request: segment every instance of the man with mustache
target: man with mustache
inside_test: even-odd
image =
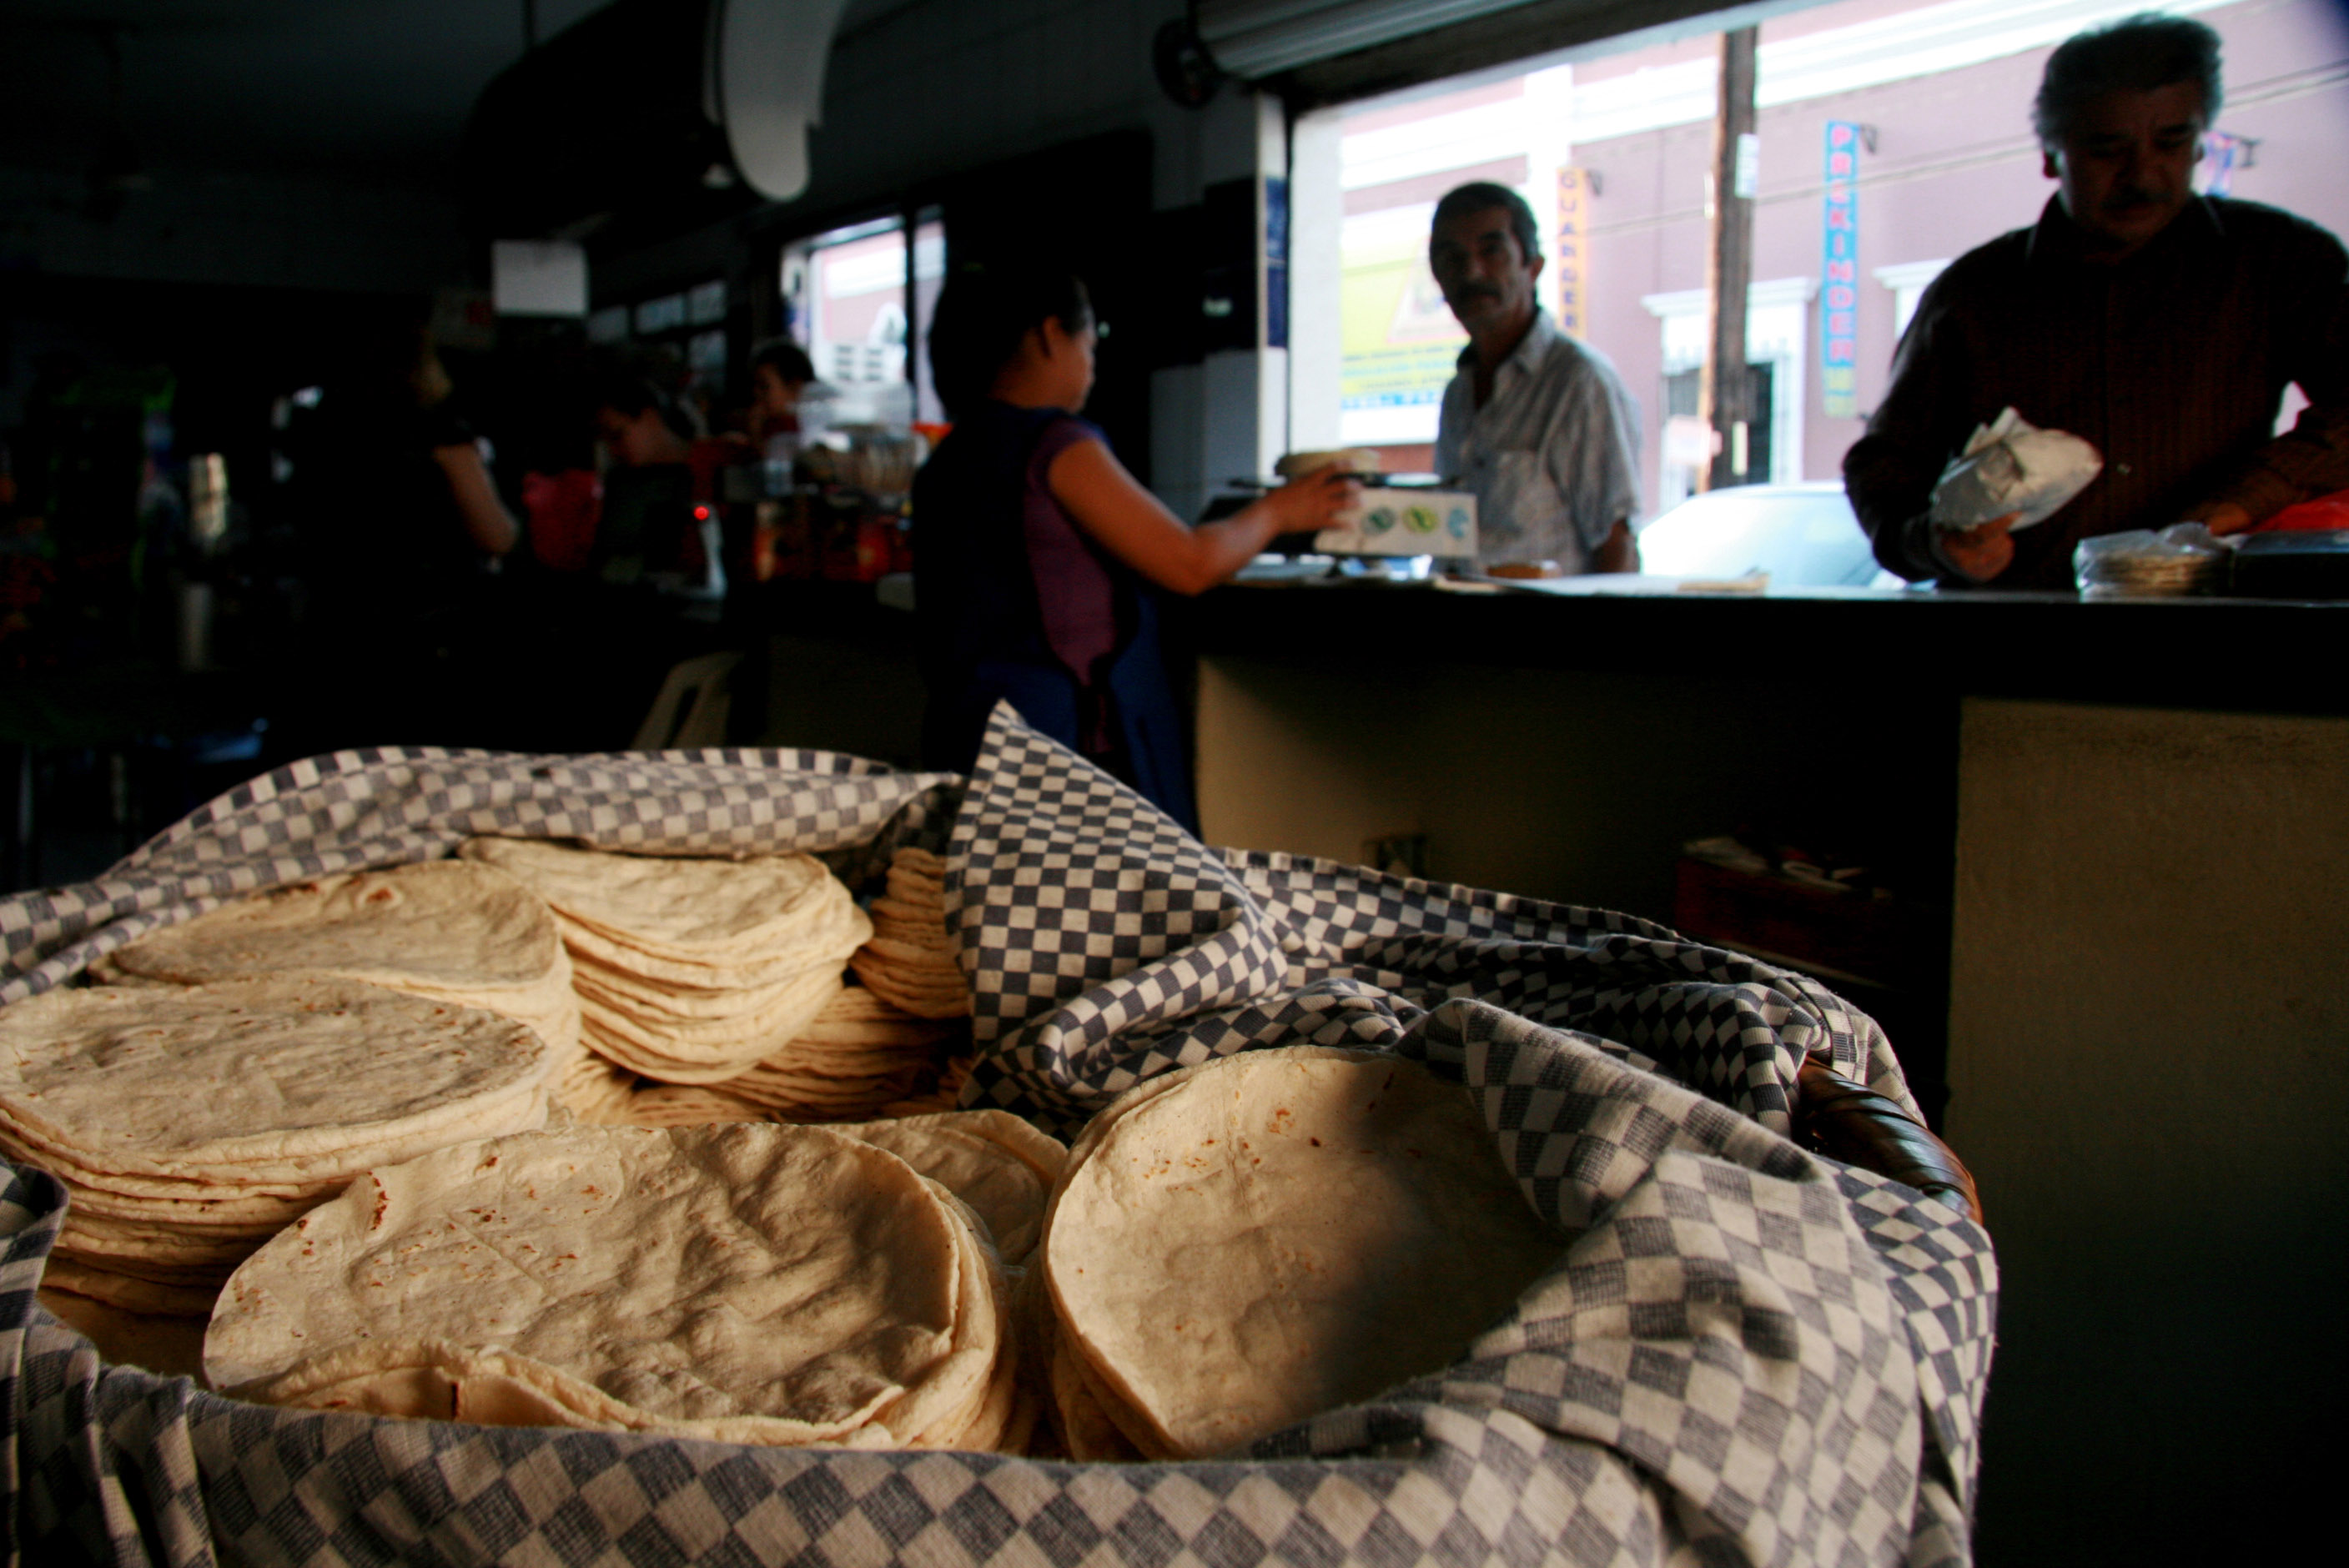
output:
[[[1899,347],[1889,393],[1844,462],[1847,490],[1883,564],[1909,579],[2030,589],[2070,589],[2075,545],[2089,536],[2199,520],[2218,534],[2241,531],[2300,500],[2349,488],[2349,253],[2324,230],[2270,206],[2194,194],[2190,177],[2221,96],[2218,36],[2199,22],[2145,14],[2069,39],[2050,56],[2033,110],[2045,172],[2058,186],[2035,226],[2006,234],[1955,261],[1929,288]],[[1932,486],[1974,429],[2011,405],[2033,425],[2082,436],[2104,456],[2104,471],[2071,504],[2030,530],[2011,532],[2012,516],[1962,530],[1937,529],[1927,515]],[[2295,382],[2312,404],[2286,435],[2272,436],[2282,393]]]
[[[1434,461],[1440,475],[1478,496],[1479,560],[1487,564],[1551,562],[1566,573],[1637,571],[1638,552],[1629,521],[1638,508],[1638,411],[1612,366],[1596,349],[1564,334],[1537,304],[1534,285],[1544,263],[1535,218],[1523,198],[1506,187],[1480,181],[1452,191],[1435,208],[1428,254],[1433,276],[1471,340],[1443,397]]]

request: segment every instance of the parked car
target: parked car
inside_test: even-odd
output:
[[[1697,495],[1657,517],[1638,535],[1642,571],[1652,574],[1732,580],[1755,572],[1767,573],[1773,587],[1901,587],[1904,580],[1881,569],[1839,482],[1822,481],[1790,484],[1742,486]]]

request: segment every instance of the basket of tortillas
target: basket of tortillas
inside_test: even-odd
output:
[[[748,751],[555,758],[397,748],[306,759],[221,796],[91,882],[0,900],[0,1233],[16,1300],[6,1492],[30,1562],[148,1556],[231,1561],[937,1564],[1446,1561],[1921,1560],[1961,1534],[1995,1308],[1995,1263],[1978,1226],[1931,1192],[1811,1153],[1789,1134],[1827,1060],[1889,1118],[1915,1109],[1881,1030],[1807,978],[1635,919],[1288,855],[1209,848],[1003,707],[969,775],[916,774],[835,753]]]
[[[901,848],[859,895],[808,854],[709,858],[625,854],[544,840],[472,838],[451,858],[319,878],[227,903],[115,949],[78,985],[0,1008],[0,1153],[57,1175],[71,1196],[43,1300],[114,1354],[262,1404],[486,1423],[616,1429],[772,1446],[976,1449],[1099,1460],[1201,1457],[1443,1367],[1554,1261],[1563,1243],[1524,1200],[1467,1090],[1391,1053],[1302,1047],[1255,1051],[1146,1079],[1092,1118],[1074,1150],[1002,1109],[957,1109],[972,1002],[947,925],[942,859]]]

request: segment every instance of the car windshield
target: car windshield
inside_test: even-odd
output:
[[[1879,573],[1870,546],[1839,486],[1807,486],[1742,487],[1698,495],[1658,518],[1639,535],[1642,569],[1651,573],[1732,579],[1755,572],[1767,573],[1775,586],[1867,586]]]

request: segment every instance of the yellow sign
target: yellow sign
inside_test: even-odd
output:
[[[1557,324],[1564,332],[1577,337],[1584,336],[1590,312],[1590,275],[1589,207],[1592,194],[1589,172],[1574,167],[1558,170],[1553,263],[1557,291]]]

